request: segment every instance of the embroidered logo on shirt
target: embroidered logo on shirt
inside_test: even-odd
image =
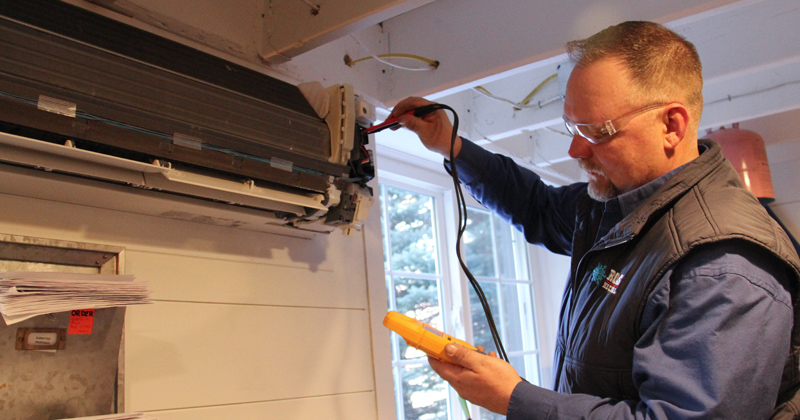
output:
[[[624,276],[622,273],[618,273],[612,269],[609,275],[605,279],[603,284],[603,288],[610,293],[615,294],[620,283]]]

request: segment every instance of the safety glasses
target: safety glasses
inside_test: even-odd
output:
[[[564,120],[566,128],[572,136],[578,135],[584,138],[593,144],[598,144],[609,140],[613,135],[619,131],[634,118],[646,112],[666,106],[669,103],[659,103],[657,104],[652,104],[628,113],[614,120],[606,120],[605,122],[592,124],[584,124],[574,123],[565,116],[561,116]]]

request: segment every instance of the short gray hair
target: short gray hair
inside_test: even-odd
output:
[[[630,21],[609,27],[586,39],[572,41],[567,43],[566,47],[570,58],[576,66],[585,66],[606,58],[616,58],[621,60],[629,71],[631,78],[640,91],[632,93],[632,99],[638,107],[657,102],[682,102],[688,109],[694,119],[694,130],[698,128],[703,105],[702,88],[703,90],[702,67],[699,56],[693,44],[671,30],[657,23],[640,21]]]

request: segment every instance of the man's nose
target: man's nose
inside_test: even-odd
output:
[[[575,159],[583,159],[591,157],[591,143],[586,139],[577,134],[572,137],[572,139],[568,153],[571,158]]]

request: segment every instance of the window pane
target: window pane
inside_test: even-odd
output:
[[[393,289],[392,278],[389,274],[385,274],[385,279],[387,298],[388,306],[390,310],[393,309],[393,304],[392,306],[393,298]]]
[[[504,346],[507,352],[513,352],[536,349],[535,332],[533,329],[533,316],[531,312],[531,294],[530,285],[526,283],[507,283],[502,285],[502,292],[504,329],[505,333],[504,340]]]
[[[486,316],[477,294],[471,286],[469,291],[470,301],[470,307],[472,322],[473,341],[475,346],[483,346],[487,352],[492,351],[497,351]],[[499,330],[502,338],[502,323],[499,318],[500,312],[498,297],[498,284],[493,282],[479,282],[487,301],[493,316],[496,325]]]
[[[501,336],[505,351],[511,358],[515,358],[522,377],[529,376],[531,382],[540,383],[538,348],[533,310],[532,288],[526,251],[527,245],[513,228],[497,216],[483,209],[469,208],[470,223],[465,234],[465,243],[469,232],[469,243],[463,247],[469,269],[479,278]],[[483,346],[489,351],[496,351],[495,347],[484,311],[474,291],[470,290],[470,309],[472,317],[473,337],[475,344]],[[479,417],[487,419],[504,418],[482,410]]]
[[[396,278],[395,283],[395,292],[396,310],[417,320],[429,324],[435,328],[443,331],[442,324],[441,309],[439,297],[439,285],[437,280],[431,280],[407,278]],[[396,334],[392,334],[393,340],[397,340],[400,359],[409,359],[425,357],[425,353],[407,345],[405,341]]]
[[[447,420],[447,385],[430,367],[427,363],[421,364],[411,364],[397,367],[401,376],[401,383],[403,399],[403,418],[407,420]]]
[[[534,353],[521,355],[509,356],[511,365],[515,368],[520,376],[532,384],[541,387],[539,369],[539,361],[538,354]]]
[[[389,253],[387,247],[389,234],[388,223],[386,215],[386,205],[384,204],[386,200],[385,193],[386,195],[386,188],[383,184],[379,184],[380,195],[380,199],[382,204],[381,209],[381,225],[383,234],[382,241],[383,252],[384,266],[384,271],[391,271],[391,266],[389,265],[389,261],[388,257]]]
[[[495,234],[496,239],[495,243],[497,248],[498,274],[500,278],[505,280],[510,279],[520,279],[520,275],[527,277],[524,273],[518,273],[517,271],[513,240],[512,235],[512,227],[500,219],[495,214],[496,222]]]
[[[491,213],[477,209],[473,207],[469,207],[468,213],[467,226],[462,239],[462,243],[464,251],[465,261],[471,273],[476,276],[483,277],[497,277],[495,264],[494,253],[492,218]],[[511,257],[513,261],[513,253]]]
[[[437,250],[435,240],[433,220],[433,197],[389,186],[385,186],[385,205],[387,209],[387,230],[390,236],[391,256],[391,270],[398,271],[433,274],[437,273],[437,265],[436,260]]]

